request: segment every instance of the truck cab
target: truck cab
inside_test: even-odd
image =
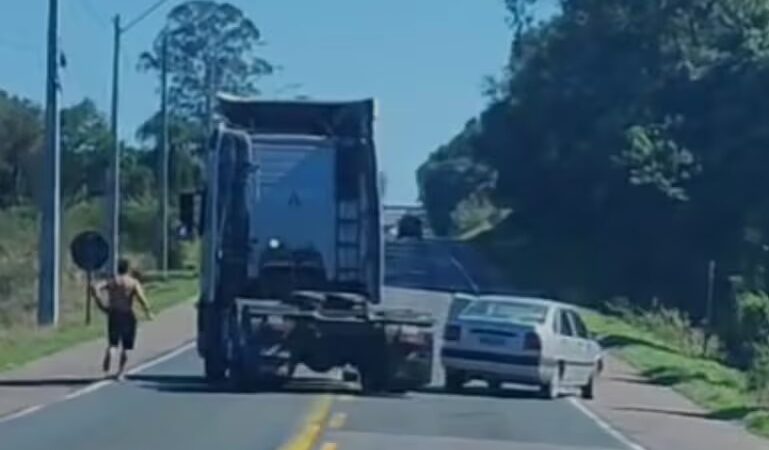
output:
[[[198,351],[204,360],[206,376],[213,381],[224,379],[228,374],[253,379],[255,372],[290,373],[301,362],[318,372],[349,364],[372,371],[369,355],[374,347],[387,348],[386,338],[373,322],[385,320],[370,311],[370,307],[381,303],[383,278],[383,244],[377,163],[373,137],[374,101],[334,102],[264,101],[219,95],[218,102],[220,120],[210,140],[206,169],[206,188],[202,197],[202,228],[203,255],[198,320]],[[268,343],[278,356],[267,358],[265,349]],[[430,328],[430,320],[417,322]],[[390,325],[403,323],[386,319]],[[195,217],[183,211],[182,217]],[[349,339],[341,346],[339,339]]]

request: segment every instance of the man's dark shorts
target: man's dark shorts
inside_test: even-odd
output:
[[[110,347],[116,347],[120,344],[124,350],[133,350],[136,336],[137,322],[135,315],[131,312],[113,311],[108,312],[108,338]]]

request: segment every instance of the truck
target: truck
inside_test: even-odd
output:
[[[410,214],[404,214],[398,222],[398,238],[412,238],[420,240],[423,238],[423,227],[422,220],[417,216]]]
[[[208,139],[204,189],[181,195],[180,216],[184,229],[197,229],[202,243],[201,292],[197,307],[197,350],[203,360],[206,379],[213,383],[229,382],[241,389],[276,388],[291,380],[300,364],[319,374],[340,368],[347,381],[359,380],[364,392],[403,392],[427,385],[431,381],[435,319],[428,313],[383,305],[384,244],[377,158],[374,141],[375,100],[371,99],[341,102],[297,101],[264,101],[221,94],[217,95],[217,121]],[[192,211],[200,203],[199,215]]]

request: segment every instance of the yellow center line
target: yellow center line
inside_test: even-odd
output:
[[[346,413],[337,412],[333,415],[330,420],[328,426],[331,429],[339,429],[343,427],[347,417]]]
[[[313,404],[304,425],[298,433],[287,443],[281,447],[281,450],[309,450],[314,447],[323,430],[323,426],[330,414],[333,400],[330,395],[321,395]]]

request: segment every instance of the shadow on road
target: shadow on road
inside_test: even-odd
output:
[[[207,382],[203,376],[178,375],[133,375],[126,378],[131,381],[140,382],[142,387],[168,393],[220,393],[244,393],[244,390],[237,388],[226,382],[217,384]],[[254,389],[249,393],[258,394],[281,393],[302,394],[321,394],[360,395],[357,388],[336,380],[318,377],[303,377],[294,379],[284,386],[279,388]]]
[[[74,387],[83,386],[104,380],[104,377],[54,377],[50,378],[28,379],[0,379],[0,387],[49,387],[53,386]]]
[[[467,397],[495,398],[506,399],[541,399],[538,392],[539,391],[516,388],[511,388],[507,387],[497,390],[493,390],[485,387],[477,386],[472,386],[466,387],[457,392],[447,392],[443,387],[437,386],[429,386],[417,391],[420,393],[431,395],[451,395]]]

